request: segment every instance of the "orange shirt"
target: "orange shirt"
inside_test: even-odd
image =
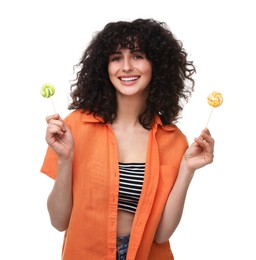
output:
[[[63,260],[97,260],[101,259],[116,260],[116,237],[119,177],[117,142],[111,127],[107,124],[100,124],[101,119],[84,113],[80,110],[75,110],[65,118],[65,122],[71,130],[74,138],[73,183],[73,207],[68,229],[66,230],[62,254]],[[127,260],[172,260],[173,256],[168,241],[162,244],[156,244],[153,240],[167,199],[176,179],[181,159],[188,145],[186,137],[175,125],[169,126],[163,126],[158,116],[149,134],[144,182],[141,195],[134,218],[127,256]],[[51,148],[48,148],[41,171],[54,179],[57,175],[57,157]]]

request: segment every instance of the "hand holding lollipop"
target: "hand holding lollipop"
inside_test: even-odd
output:
[[[55,114],[56,114],[56,110],[52,100],[51,97],[52,96],[54,95],[55,91],[55,89],[53,85],[48,83],[47,83],[43,85],[41,89],[41,95],[46,98],[50,98]]]
[[[221,93],[216,91],[213,91],[212,93],[208,95],[208,103],[211,107],[212,105],[212,109],[207,122],[206,127],[207,127],[211,116],[214,108],[219,107],[223,102],[223,97]]]

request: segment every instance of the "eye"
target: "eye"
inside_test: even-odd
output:
[[[140,52],[135,52],[133,55],[134,59],[138,60],[139,59],[144,59],[145,57],[145,55]]]
[[[139,55],[134,55],[134,58],[137,59],[143,59],[143,56],[138,54]]]
[[[110,55],[109,61],[111,62],[120,61],[121,60],[121,56],[117,55],[112,55],[111,57]]]

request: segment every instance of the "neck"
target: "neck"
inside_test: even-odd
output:
[[[117,125],[128,127],[126,126],[134,127],[140,125],[139,120],[139,115],[144,111],[145,107],[145,102],[146,98],[131,97],[123,96],[118,96],[117,98],[118,102],[118,106],[117,117],[114,122],[114,124],[119,124]]]

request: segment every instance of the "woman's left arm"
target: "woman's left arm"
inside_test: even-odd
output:
[[[154,242],[158,243],[162,243],[168,240],[174,232],[180,221],[182,214],[186,197],[187,191],[189,187],[191,181],[196,170],[203,167],[208,164],[212,163],[214,155],[214,140],[211,135],[208,129],[206,127],[201,133],[199,137],[194,139],[194,142],[190,146],[185,152],[181,162],[177,179],[174,185],[172,190],[169,195],[155,236]]]

